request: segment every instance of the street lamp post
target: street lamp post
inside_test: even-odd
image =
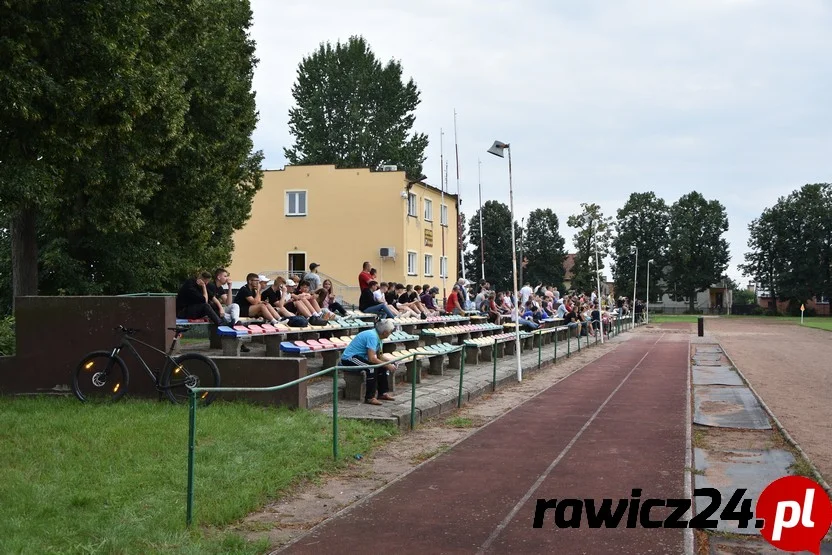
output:
[[[636,297],[637,275],[638,249],[637,245],[633,247],[635,254],[634,277],[634,291],[631,305],[632,317],[632,322],[633,328],[635,325],[635,309]]]
[[[650,264],[655,261],[652,259],[648,259],[647,264],[647,279],[646,302],[646,317],[645,319],[646,323],[649,323],[649,294],[650,276],[649,278],[650,272]]]
[[[517,367],[517,378],[518,382],[522,381],[522,370],[520,340],[520,334],[519,311],[518,306],[519,302],[517,270],[516,242],[514,224],[513,195],[512,170],[510,145],[499,141],[494,141],[493,145],[488,149],[489,153],[502,158],[504,157],[503,151],[508,150],[509,191],[510,197],[511,228],[513,277],[513,286],[515,301],[513,304],[513,312],[515,327],[515,348]]]
[[[597,236],[597,222],[593,222],[595,248],[596,268],[597,290],[597,308],[599,316],[599,320],[601,344],[604,342],[604,331],[603,318],[601,312],[601,298],[600,275],[601,273],[599,259],[599,250]]]

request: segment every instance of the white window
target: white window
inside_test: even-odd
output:
[[[407,256],[407,275],[416,275],[417,269],[417,253],[412,251],[408,251]]]
[[[440,278],[446,278],[447,276],[447,257],[442,256],[444,257],[440,257]]]
[[[442,204],[444,205],[441,205],[440,218],[440,224],[444,226],[448,226],[448,216],[447,205]]]
[[[432,201],[429,199],[424,199],[424,217],[425,221],[433,221]]]
[[[306,191],[286,191],[285,210],[285,215],[290,216],[306,216],[307,212]]]
[[[417,199],[415,193],[408,193],[408,216],[417,217]]]
[[[424,275],[431,277],[433,276],[433,256],[429,254],[424,254]]]

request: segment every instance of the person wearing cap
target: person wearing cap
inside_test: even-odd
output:
[[[262,290],[266,288],[268,280],[265,276],[249,273],[246,279],[246,284],[240,288],[234,300],[240,307],[240,317],[258,317],[270,322],[273,326],[278,323],[278,315],[277,310],[261,297]]]
[[[426,283],[422,290],[422,293],[420,297],[421,302],[432,315],[437,315],[439,311],[435,303],[435,296],[438,292],[438,288],[430,288]]]
[[[366,371],[366,378],[365,403],[375,405],[382,405],[381,401],[392,401],[396,399],[389,394],[388,374],[396,372],[396,363],[385,364],[388,360],[387,355],[383,354],[383,340],[389,337],[394,329],[394,323],[389,320],[380,320],[374,328],[360,332],[352,340],[343,352],[339,364],[346,371],[355,372]],[[368,291],[375,286],[377,282],[372,282],[365,291]],[[376,399],[376,390],[379,394]],[[377,365],[381,366],[368,368]]]
[[[310,291],[317,292],[320,288],[321,290],[322,282],[321,278],[317,272],[317,268],[321,265],[315,262],[314,262],[310,264],[309,269],[310,271],[304,276],[302,281],[308,282]]]

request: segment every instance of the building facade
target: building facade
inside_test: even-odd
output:
[[[295,276],[307,272],[311,263],[320,263],[319,274],[333,281],[336,293],[349,303],[357,302],[359,292],[357,278],[364,261],[369,261],[381,281],[436,285],[442,291],[444,279],[448,291],[457,278],[458,197],[421,181],[413,182],[407,179],[404,171],[371,171],[367,169],[337,169],[332,165],[287,166],[282,170],[264,170],[263,186],[254,198],[251,217],[244,227],[234,234],[234,249],[229,270],[236,285],[243,282],[246,274],[253,272],[273,278],[278,275]]]

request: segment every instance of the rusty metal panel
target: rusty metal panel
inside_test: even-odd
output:
[[[702,385],[694,387],[694,423],[707,426],[746,429],[771,429],[767,415],[758,401],[747,387],[739,387]]]
[[[745,385],[737,372],[732,367],[726,366],[692,366],[692,377],[694,385],[712,385],[741,386]]]
[[[739,488],[748,489],[744,498],[752,500],[751,511],[755,509],[760,493],[770,482],[788,474],[788,470],[795,458],[786,450],[752,450],[708,451],[697,448],[694,451],[694,461],[697,472],[694,476],[694,488],[714,488],[720,491],[721,499],[720,507],[712,517],[719,520],[717,531],[753,535],[760,533],[754,526],[756,521],[753,517],[747,529],[738,528],[738,521],[729,521],[718,518],[734,493]],[[695,514],[704,509],[712,499],[698,496],[695,499]]]

